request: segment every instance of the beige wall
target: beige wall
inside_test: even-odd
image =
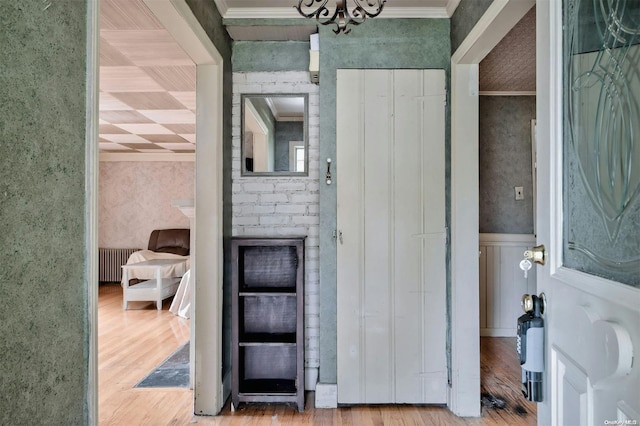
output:
[[[172,228],[189,228],[189,220],[176,208],[171,206],[171,199],[194,198],[194,162],[100,162],[99,193],[99,246],[110,248],[146,248],[151,231],[155,229]]]

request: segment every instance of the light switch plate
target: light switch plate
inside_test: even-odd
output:
[[[523,187],[519,186],[520,187],[515,187],[515,200],[524,200]]]

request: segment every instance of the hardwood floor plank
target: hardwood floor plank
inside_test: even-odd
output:
[[[163,311],[157,311],[152,303],[138,303],[132,310],[122,311],[122,291],[119,284],[100,285],[99,293],[98,356],[99,380],[99,424],[103,426],[128,426],[147,425],[154,426],[191,424],[231,426],[292,425],[380,425],[387,426],[410,425],[459,426],[470,425],[536,425],[536,404],[524,400],[520,393],[520,369],[515,350],[515,338],[481,338],[481,392],[503,400],[505,407],[482,406],[482,418],[458,418],[444,407],[408,405],[360,405],[341,407],[337,409],[316,409],[314,405],[314,393],[307,393],[305,412],[299,413],[294,405],[280,404],[242,404],[236,412],[231,412],[228,401],[219,416],[193,416],[193,393],[190,389],[174,388],[149,389],[133,388],[137,383],[190,338],[189,321],[176,317],[168,311],[170,300],[164,302]]]

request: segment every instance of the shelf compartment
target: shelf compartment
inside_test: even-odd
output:
[[[290,333],[295,333],[297,322],[296,312],[297,306],[297,301],[295,297],[283,296],[246,296],[241,298],[238,303],[241,307],[239,312],[240,328],[239,332],[240,336],[255,333],[275,334]]]
[[[238,259],[239,265],[239,287],[241,291],[249,291],[253,288],[270,287],[288,288],[295,292],[297,276],[297,265],[298,261],[295,246],[244,246],[239,248],[239,254]]]
[[[295,297],[297,294],[294,289],[278,287],[256,287],[244,290],[239,292],[239,297],[252,296],[284,296]]]
[[[242,368],[240,372],[240,383],[242,392],[242,383],[254,380],[263,381],[274,381],[274,384],[280,381],[292,381],[295,383],[297,371],[296,348],[295,344],[287,346],[240,346],[240,364]]]
[[[240,346],[274,345],[296,345],[296,333],[246,333],[240,336]]]
[[[295,396],[297,391],[295,380],[285,379],[253,379],[249,380],[242,380],[240,383],[239,396],[263,395],[268,395],[277,394]]]

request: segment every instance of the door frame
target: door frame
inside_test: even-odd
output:
[[[478,256],[479,238],[479,179],[478,175],[479,163],[479,105],[478,70],[480,62],[535,4],[535,0],[495,0],[480,19],[453,55],[451,61],[451,291],[451,362],[451,384],[448,397],[448,407],[456,415],[466,417],[480,417],[480,357],[479,334],[479,260]]]
[[[223,248],[222,224],[223,202],[222,198],[223,104],[223,59],[184,0],[143,0],[196,65],[196,100],[197,104],[196,125],[195,220],[195,253],[192,262],[194,273],[194,306],[191,323],[192,363],[194,367],[194,413],[201,415],[216,415],[224,404],[223,380],[220,367],[222,359],[222,322]],[[88,2],[87,69],[86,201],[87,207],[85,233],[86,237],[89,346],[87,399],[89,424],[98,424],[98,293],[97,289],[98,213],[98,159],[99,79],[99,2]],[[198,258],[208,261],[197,262]]]

